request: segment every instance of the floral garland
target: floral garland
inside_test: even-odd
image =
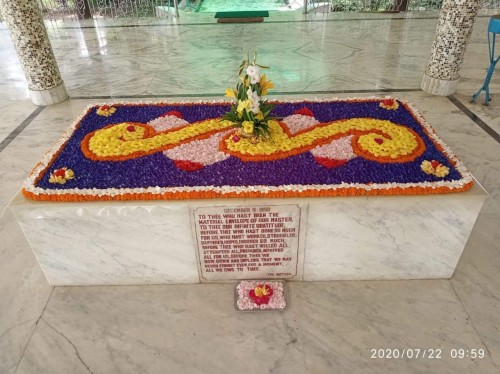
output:
[[[92,106],[69,128],[58,143],[35,168],[23,187],[23,195],[35,200],[56,201],[180,199],[227,197],[351,196],[355,195],[444,193],[464,191],[472,187],[473,178],[417,111],[409,103],[392,98],[272,101],[280,121],[270,121],[270,130],[274,141],[256,144],[246,139],[235,140],[235,129],[216,119],[227,111],[229,103],[223,101],[172,103],[117,103]],[[359,117],[352,116],[356,111],[364,115]]]

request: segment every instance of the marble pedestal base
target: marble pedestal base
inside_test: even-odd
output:
[[[68,99],[69,97],[66,90],[64,82],[59,85],[55,87],[45,90],[33,90],[29,89],[31,99],[33,103],[38,106],[44,106],[56,104],[64,101]]]
[[[196,247],[189,216],[189,208],[213,206],[238,206],[308,204],[306,237],[299,251],[303,251],[304,261],[301,281],[451,278],[487,194],[477,183],[469,192],[442,195],[406,196],[387,196],[285,199],[228,199],[206,200],[64,203],[49,203],[29,201],[18,195],[11,206],[48,280],[51,285],[131,285],[200,282],[196,253]]]
[[[457,90],[459,79],[451,80],[446,80],[434,78],[424,73],[421,83],[421,89],[426,92],[430,93],[434,95],[443,96],[449,96],[454,94]]]

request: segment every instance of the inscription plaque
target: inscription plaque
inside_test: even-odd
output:
[[[297,205],[281,205],[277,206],[267,205],[268,206],[199,207],[192,210],[197,242],[200,271],[202,281],[214,281],[244,279],[291,279],[298,275],[299,244],[301,213],[301,207]]]

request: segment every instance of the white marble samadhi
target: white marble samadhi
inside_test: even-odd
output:
[[[469,191],[458,193],[434,195],[272,199],[228,199],[161,201],[57,203],[28,201],[19,194],[11,204],[21,226],[50,284],[55,285],[128,285],[179,283],[200,283],[196,253],[197,249],[189,215],[189,207],[308,204],[309,208],[307,225],[300,228],[306,231],[306,235],[301,234],[298,257],[303,266],[294,280],[353,280],[451,278],[487,193],[477,184]]]
[[[439,195],[359,197],[326,200],[321,204],[311,204],[309,211],[309,226],[304,267],[304,280],[426,279],[433,278],[451,278],[487,194],[477,183],[469,192]]]

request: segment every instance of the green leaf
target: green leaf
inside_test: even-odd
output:
[[[226,112],[222,118],[224,120],[230,121],[230,122],[234,123],[238,122],[239,119],[236,113],[231,112]]]
[[[238,90],[238,99],[241,100],[245,100],[246,98],[246,93],[244,88],[242,84],[240,84]]]

